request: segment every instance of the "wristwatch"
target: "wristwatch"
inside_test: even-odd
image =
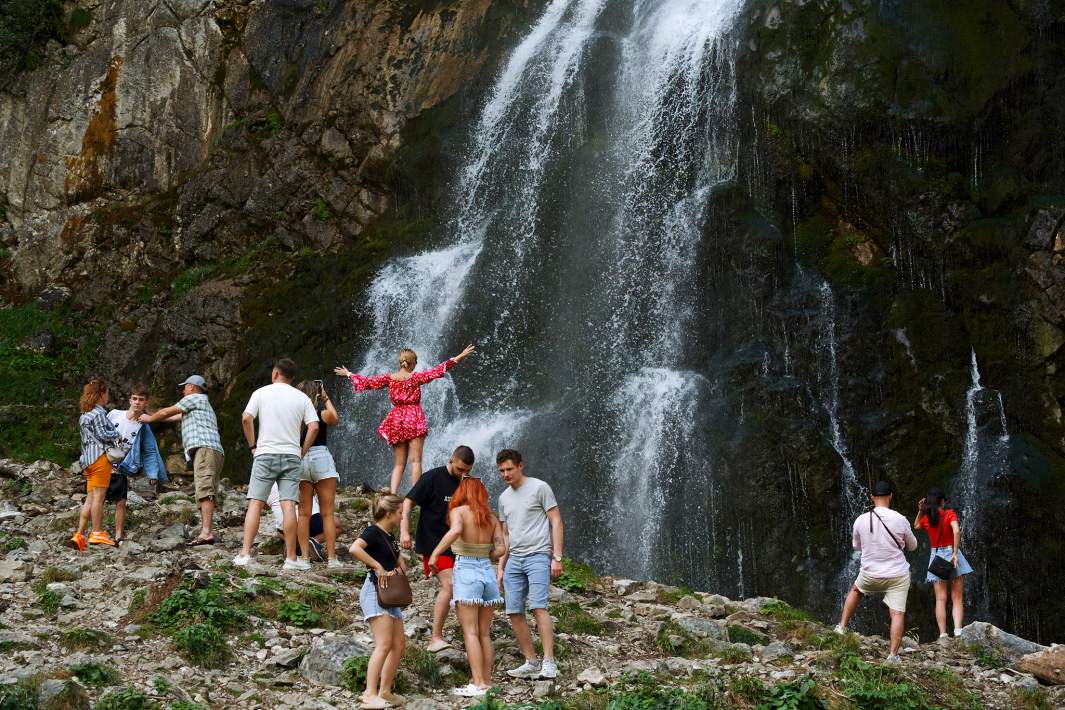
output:
[[[554,557],[553,555],[553,560],[560,563],[563,561],[563,557],[560,555],[555,555]]]

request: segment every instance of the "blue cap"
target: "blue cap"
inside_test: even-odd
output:
[[[199,375],[190,375],[186,380],[181,383],[179,383],[179,387],[189,384],[194,385],[206,391],[206,383],[203,377]]]

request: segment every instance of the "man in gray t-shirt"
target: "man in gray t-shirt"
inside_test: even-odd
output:
[[[497,454],[497,467],[501,477],[509,486],[499,497],[499,516],[504,538],[505,552],[499,562],[497,578],[504,591],[506,609],[516,638],[525,657],[525,664],[506,672],[514,678],[556,678],[558,670],[554,657],[552,620],[547,608],[550,582],[562,574],[563,525],[560,511],[552,489],[545,481],[525,476],[520,452],[506,448]],[[526,608],[533,610],[544,652],[543,663],[538,659],[526,617]]]

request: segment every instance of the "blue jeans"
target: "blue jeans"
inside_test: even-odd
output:
[[[488,606],[495,606],[503,603],[498,587],[495,571],[489,559],[484,557],[474,557],[462,555],[456,555],[453,576],[452,607],[456,604]]]
[[[385,608],[380,606],[372,573],[368,573],[367,577],[360,593],[360,605],[365,620],[386,614],[401,621],[403,620],[403,614],[401,609],[397,608]]]
[[[505,608],[507,614],[520,614],[529,609],[547,608],[550,579],[551,555],[547,553],[535,553],[527,556],[509,556],[504,570],[503,583],[506,603]]]

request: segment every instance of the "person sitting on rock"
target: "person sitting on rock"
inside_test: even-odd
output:
[[[84,551],[88,543],[114,546],[115,542],[102,527],[104,501],[109,484],[113,465],[107,453],[109,449],[116,447],[120,440],[120,433],[109,418],[105,406],[109,400],[109,387],[103,380],[94,379],[85,385],[79,402],[81,411],[79,425],[82,451],[79,460],[86,483],[86,497],[81,508],[77,530],[70,543],[79,551]],[[84,533],[91,517],[92,528],[87,542]]]
[[[941,557],[950,561],[955,569],[953,579],[943,579],[928,571],[926,575],[926,581],[933,584],[936,601],[935,614],[941,642],[948,639],[946,607],[949,587],[955,636],[960,636],[964,611],[963,602],[964,576],[973,571],[960,548],[961,533],[957,515],[954,510],[945,508],[946,497],[941,489],[933,487],[918,505],[918,513],[913,523],[914,530],[923,529],[928,534],[931,545],[931,557]]]
[[[861,569],[846,598],[839,624],[834,629],[837,633],[844,634],[849,620],[856,610],[862,595],[884,594],[884,604],[889,608],[890,622],[890,644],[887,662],[896,664],[904,630],[906,604],[910,582],[910,567],[903,550],[916,550],[917,542],[906,519],[890,508],[895,488],[889,482],[880,481],[873,487],[870,496],[874,509],[859,516],[853,524],[852,533],[853,548],[861,552]]]
[[[319,561],[327,562],[327,555],[325,541],[324,525],[317,496],[315,494],[311,501],[311,513],[308,527],[309,543],[311,550]],[[271,516],[276,538],[283,540],[283,514],[280,497],[276,482],[271,489],[267,504],[271,509]],[[332,516],[334,529],[338,537],[343,531],[343,525],[335,510]],[[300,514],[297,507],[297,525],[298,527]]]
[[[404,703],[406,699],[392,691],[394,677],[405,650],[405,640],[402,609],[381,607],[377,595],[377,578],[406,574],[406,566],[392,533],[399,524],[402,513],[402,499],[393,495],[386,495],[377,499],[373,506],[374,523],[367,527],[349,548],[350,554],[366,565],[369,571],[360,593],[360,606],[373,634],[373,650],[366,669],[367,684],[362,697],[361,708],[380,709]]]

